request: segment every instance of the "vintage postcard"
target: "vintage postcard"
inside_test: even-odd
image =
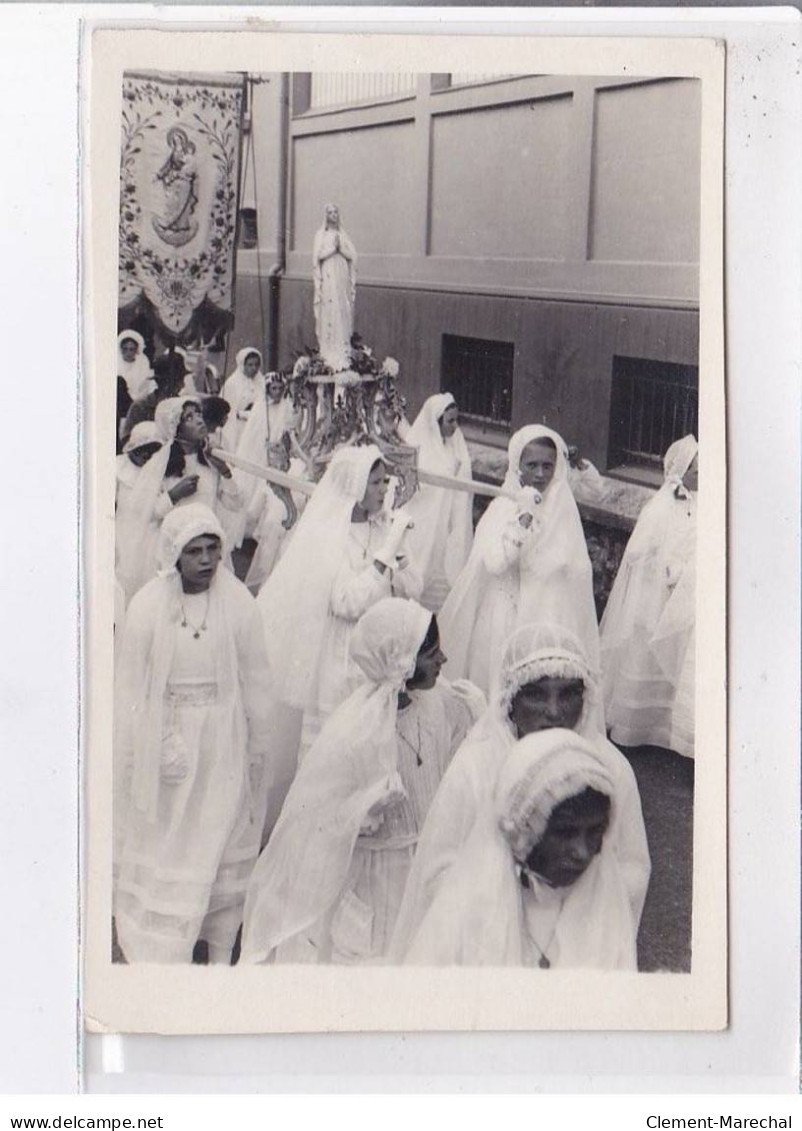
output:
[[[727,1024],[726,446],[723,323],[723,46],[711,40],[314,34],[87,25],[84,40],[83,237],[85,656],[85,1025],[99,1032],[238,1033],[351,1030],[720,1029]]]

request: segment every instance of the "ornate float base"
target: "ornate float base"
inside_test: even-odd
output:
[[[296,453],[306,462],[310,477],[319,479],[334,452],[341,447],[376,444],[382,452],[391,474],[396,480],[394,506],[401,506],[411,498],[417,488],[417,450],[403,443],[397,429],[405,414],[405,401],[397,387],[399,364],[389,357],[379,366],[357,336],[353,335],[351,369],[334,373],[314,351],[301,355],[296,361],[290,380],[290,391],[299,420],[295,435]]]

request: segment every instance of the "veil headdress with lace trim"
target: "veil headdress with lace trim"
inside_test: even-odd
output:
[[[456,860],[476,821],[481,800],[491,790],[498,772],[519,739],[508,712],[519,688],[543,678],[581,679],[584,686],[583,710],[573,732],[592,744],[617,784],[619,817],[614,834],[617,854],[627,886],[634,920],[639,923],[649,882],[650,861],[637,784],[628,762],[606,737],[599,674],[588,663],[581,645],[571,631],[559,625],[542,623],[522,625],[507,640],[486,709],[457,752],[442,781],[421,834],[389,951],[396,961],[403,960],[440,884]]]
[[[350,656],[363,672],[364,680],[328,720],[300,766],[273,833],[254,870],[246,899],[242,949],[243,961],[264,962],[280,944],[311,925],[334,905],[344,884],[357,837],[371,807],[391,792],[403,790],[397,767],[398,754],[396,728],[398,694],[414,671],[416,656],[431,623],[431,613],[412,600],[385,597],[369,609],[358,622],[351,641]]]
[[[283,556],[260,592],[257,600],[263,619],[277,699],[299,710],[307,707],[325,630],[333,584],[344,559],[354,505],[364,497],[371,469],[383,457],[378,447],[370,445],[338,450],[310,499]]]
[[[559,803],[589,787],[611,797],[611,820],[599,853],[582,876],[567,892],[556,922],[554,941],[561,968],[636,969],[636,927],[615,849],[618,802],[616,783],[597,748],[571,731],[554,729],[531,734],[518,742],[499,770],[493,791],[484,797],[476,822],[449,875],[424,917],[405,960],[412,965],[522,965],[527,959],[526,929],[520,878],[521,853],[531,850],[546,828],[550,814]]]
[[[439,617],[443,641],[455,676],[467,676],[475,626],[492,578],[483,564],[487,543],[502,538],[504,525],[515,515],[509,500],[521,494],[520,461],[526,446],[540,439],[550,439],[556,449],[556,464],[553,477],[536,509],[533,531],[522,550],[519,564],[520,584],[517,613],[517,625],[546,620],[567,627],[578,636],[591,666],[596,670],[599,662],[598,628],[593,597],[592,569],[577,507],[567,480],[567,449],[564,441],[557,433],[542,425],[528,425],[512,435],[508,449],[508,466],[503,485],[507,498],[494,499],[478,524],[470,557],[446,602]]]

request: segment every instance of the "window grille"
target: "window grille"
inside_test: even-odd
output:
[[[465,85],[500,80],[506,78],[516,77],[515,73],[488,73],[461,72],[450,74],[451,86]]]
[[[690,433],[698,436],[698,367],[644,359],[616,356],[613,360],[613,372],[608,453],[608,467],[613,468],[625,465],[661,469],[664,453],[674,441]]]
[[[442,335],[441,389],[452,393],[458,404],[461,415],[478,421],[509,427],[512,416],[512,396],[514,361],[514,343],[472,338],[453,335]]]
[[[376,100],[415,92],[417,77],[415,73],[388,72],[374,73],[334,73],[312,72],[311,81],[309,109],[324,109],[330,107],[355,105]]]

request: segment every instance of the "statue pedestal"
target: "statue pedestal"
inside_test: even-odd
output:
[[[382,452],[391,475],[397,479],[394,506],[404,505],[417,489],[417,450],[403,443],[397,431],[398,421],[404,416],[405,402],[397,387],[398,364],[388,358],[380,368],[368,351],[356,350],[352,356],[353,368],[333,372],[321,357],[301,357],[296,363],[291,382],[292,396],[299,419],[296,435],[298,447],[313,476],[318,480],[335,450],[341,447],[375,444]]]

